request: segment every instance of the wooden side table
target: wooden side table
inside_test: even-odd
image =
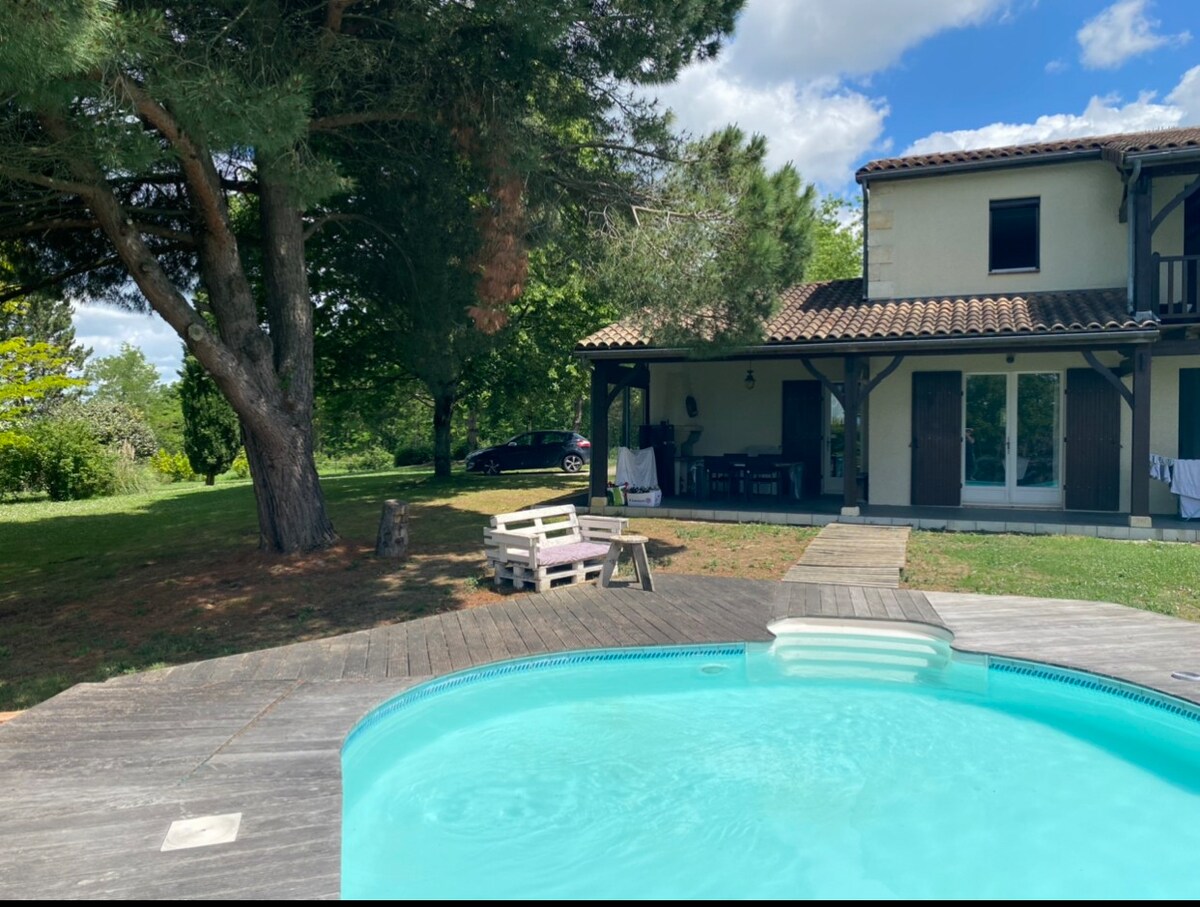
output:
[[[646,544],[649,540],[647,536],[636,534],[619,534],[611,537],[609,551],[607,555],[597,584],[603,588],[608,587],[612,578],[617,574],[618,561],[623,548],[630,548],[634,569],[634,575],[645,591],[654,591],[654,582],[647,555]]]

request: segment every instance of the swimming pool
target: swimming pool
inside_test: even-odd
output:
[[[1194,897],[1200,894],[1200,712],[1167,697],[1073,672],[1005,659],[955,656],[945,639],[902,630],[831,631],[786,627],[776,643],[587,651],[508,662],[435,680],[398,696],[361,721],[345,743],[342,882],[344,897]]]

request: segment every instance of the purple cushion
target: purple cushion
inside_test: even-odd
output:
[[[542,548],[538,554],[538,564],[546,566],[551,566],[579,561],[583,561],[606,555],[609,549],[609,545],[590,542],[579,542]]]

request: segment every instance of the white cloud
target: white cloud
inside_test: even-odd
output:
[[[888,110],[886,102],[843,87],[834,79],[813,80],[803,84],[789,80],[761,87],[747,84],[728,72],[722,63],[688,69],[677,82],[658,91],[659,99],[676,113],[681,126],[699,136],[735,122],[745,132],[765,135],[768,139],[768,166],[774,169],[790,161],[795,164],[804,179],[826,186],[840,186],[849,180],[857,159],[878,142]]]
[[[1082,25],[1076,36],[1081,49],[1081,61],[1086,67],[1096,69],[1115,69],[1131,58],[1166,45],[1180,45],[1190,40],[1191,34],[1186,31],[1171,35],[1155,32],[1160,23],[1146,15],[1147,0],[1119,0]]]
[[[944,151],[998,147],[1124,132],[1134,132],[1176,127],[1195,119],[1200,100],[1200,65],[1188,72],[1167,98],[1167,103],[1154,103],[1155,93],[1145,92],[1135,101],[1123,105],[1115,98],[1093,97],[1081,114],[1045,114],[1030,123],[993,123],[979,128],[935,133],[919,139],[904,151],[904,155],[926,154]],[[1191,115],[1190,119],[1185,104],[1190,104]]]
[[[1008,6],[1008,0],[837,0],[751,0],[738,20],[733,42],[725,57],[742,80],[769,83],[792,79],[800,82],[837,75],[866,76],[895,64],[907,49],[941,31],[980,24]]]
[[[1181,122],[1185,124],[1200,124],[1200,65],[1192,68],[1185,73],[1178,84],[1166,97],[1166,101],[1180,109],[1181,113]]]
[[[905,51],[942,30],[978,25],[1008,7],[1009,0],[839,0],[751,0],[739,18],[733,42],[721,58],[688,68],[672,85],[658,87],[654,94],[676,113],[679,126],[697,136],[736,122],[744,131],[766,135],[771,167],[792,161],[804,177],[827,190],[842,190],[851,180],[855,164],[866,154],[887,152],[880,140],[889,108],[885,98],[871,97],[861,85],[851,86],[846,79],[863,79],[896,63]]]
[[[123,341],[141,349],[149,362],[157,367],[162,383],[174,383],[182,363],[182,342],[176,333],[157,315],[142,314],[97,303],[73,305],[76,341],[93,349],[93,358],[99,358],[116,354]]]
[[[1055,59],[1045,63],[1044,71],[1048,74],[1055,74],[1063,72],[1069,69],[1069,64],[1060,59]]]

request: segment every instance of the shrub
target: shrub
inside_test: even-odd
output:
[[[57,408],[51,418],[58,420],[80,421],[88,425],[94,437],[100,444],[117,449],[132,450],[134,457],[141,459],[152,457],[159,448],[154,433],[139,410],[120,402],[93,399],[85,402],[70,401]]]
[[[32,490],[36,471],[35,445],[32,439],[26,435],[13,432],[0,432],[0,499],[25,491]]]
[[[192,469],[187,455],[183,453],[173,453],[160,449],[152,457],[150,463],[152,470],[165,480],[172,482],[193,481],[199,478]]]
[[[342,460],[344,467],[353,472],[384,470],[393,465],[393,457],[384,448],[374,446],[346,456]]]
[[[433,445],[428,442],[417,442],[399,446],[395,452],[393,461],[395,466],[421,465],[431,463],[434,456]]]
[[[81,499],[112,494],[116,487],[116,456],[96,440],[91,426],[83,420],[55,417],[35,423],[29,433],[34,446],[34,469],[32,485],[47,492],[52,501]]]
[[[231,471],[239,478],[244,479],[250,477],[250,469],[247,456],[244,447],[238,453],[230,467]]]

